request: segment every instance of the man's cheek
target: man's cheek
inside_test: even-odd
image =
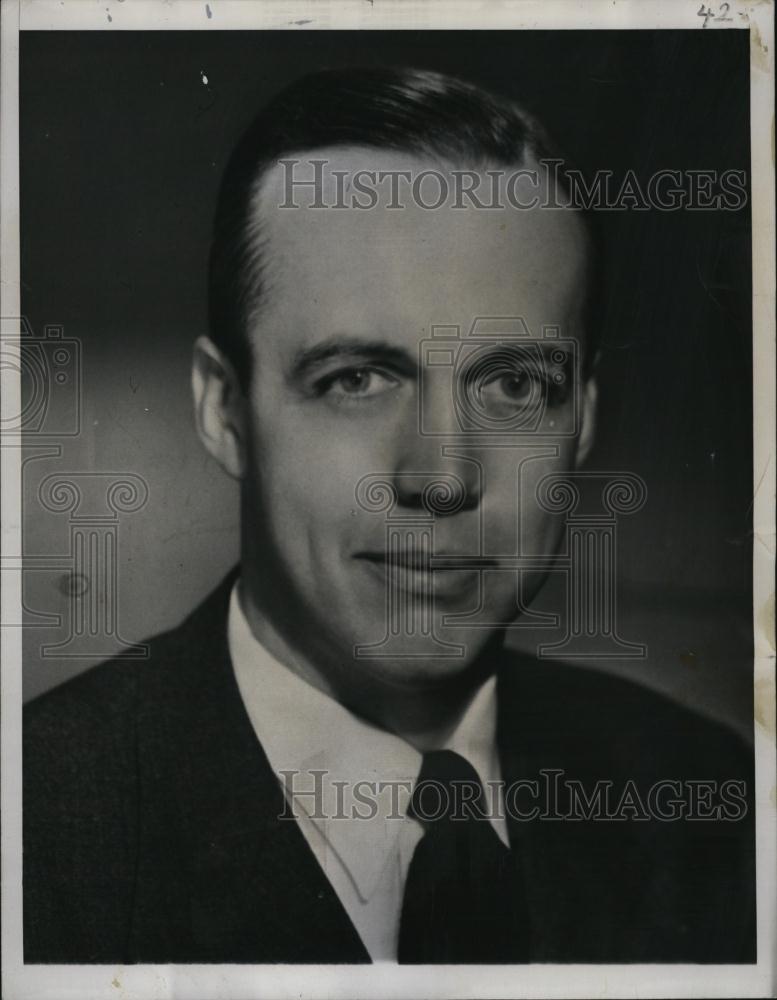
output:
[[[349,508],[357,505],[356,496],[358,482],[368,475],[387,471],[386,464],[377,453],[367,431],[357,436],[345,435],[336,438],[334,432],[317,443],[309,440],[298,453],[294,461],[304,467],[304,474],[301,478],[306,488],[313,490],[321,500],[329,499],[332,503],[347,504]]]
[[[276,521],[285,523],[286,530],[303,532],[308,535],[319,533],[322,540],[337,530],[337,525],[347,519],[351,519],[356,512],[356,486],[359,478],[347,456],[336,462],[331,454],[327,458],[320,455],[299,455],[293,463],[282,468],[275,467],[264,479],[269,492],[269,505],[273,509]]]

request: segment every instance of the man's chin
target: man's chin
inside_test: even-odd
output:
[[[462,678],[473,670],[488,672],[490,666],[483,660],[494,659],[488,656],[487,649],[500,643],[495,635],[478,634],[479,630],[446,628],[415,636],[389,635],[381,642],[356,644],[353,651],[354,667],[389,685],[422,689],[446,684]]]

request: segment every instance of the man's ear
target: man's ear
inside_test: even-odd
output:
[[[581,414],[581,428],[576,451],[575,465],[578,469],[586,460],[594,443],[597,410],[598,388],[595,378],[592,374],[583,385],[582,389]]]
[[[192,383],[197,431],[201,441],[207,450],[230,476],[239,479],[244,475],[246,439],[245,427],[246,413],[246,400],[233,366],[229,360],[210,338],[202,336],[194,343],[192,369]]]

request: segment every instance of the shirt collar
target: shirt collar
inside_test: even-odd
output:
[[[404,819],[337,819],[338,794],[345,797],[345,814],[350,815],[353,787],[359,782],[395,782],[399,792],[385,791],[378,799],[388,816],[393,804],[404,817],[412,786],[421,768],[422,754],[404,740],[354,715],[336,700],[311,685],[273,657],[255,637],[241,607],[236,583],[232,589],[228,620],[229,649],[238,686],[251,723],[275,773],[283,783],[281,772],[298,772],[284,787],[303,792],[314,789],[313,771],[325,771],[322,781],[324,819],[316,813],[313,795],[295,795],[295,808],[303,809],[350,874],[359,895],[369,899],[396,844]],[[500,780],[496,740],[496,680],[492,676],[482,685],[445,745],[468,759],[483,782]],[[339,782],[345,782],[345,792],[336,792]]]

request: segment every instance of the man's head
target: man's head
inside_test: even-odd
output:
[[[282,93],[254,122],[234,152],[222,183],[210,265],[210,338],[200,338],[195,353],[194,383],[200,433],[207,448],[242,485],[242,566],[246,601],[261,639],[307,673],[311,663],[336,691],[356,675],[369,684],[430,687],[465,672],[491,636],[515,616],[520,603],[533,597],[545,574],[499,567],[516,555],[548,556],[557,546],[561,524],[537,504],[534,491],[543,475],[575,466],[590,445],[594,402],[590,312],[592,260],[588,235],[578,212],[555,208],[488,208],[453,196],[431,210],[435,195],[411,183],[425,172],[454,191],[457,171],[488,184],[498,172],[536,169],[552,152],[539,126],[512,103],[450,78],[413,70],[328,72],[305,78]],[[460,408],[467,333],[484,316],[491,334],[464,378],[474,407],[474,424]],[[581,347],[583,365],[550,365],[542,331],[550,326]],[[432,333],[439,326],[459,327],[462,341],[434,372]],[[529,434],[519,418],[533,397],[531,372],[540,373],[539,421]],[[290,160],[318,186],[297,186],[289,208]],[[551,179],[539,172],[539,203],[554,203]],[[514,330],[519,316],[525,332],[516,342],[499,335],[500,323]],[[380,482],[394,500],[388,509],[372,503]],[[376,178],[373,195],[357,198],[359,179]],[[425,570],[430,555],[448,558],[448,569]],[[403,195],[377,178],[408,178]],[[562,434],[577,419],[577,434]]]

